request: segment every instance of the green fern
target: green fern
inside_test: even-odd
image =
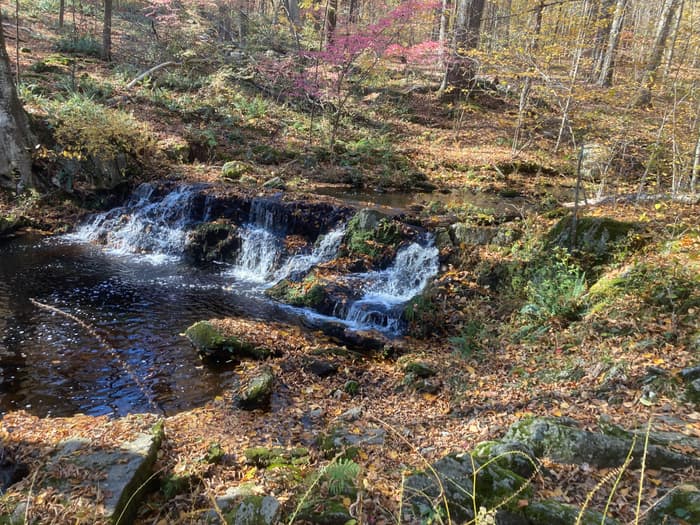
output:
[[[324,475],[327,480],[329,493],[334,496],[344,494],[353,489],[354,483],[360,472],[360,466],[355,462],[349,459],[341,459],[328,465],[324,470]]]

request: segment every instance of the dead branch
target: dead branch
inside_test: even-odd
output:
[[[140,74],[128,83],[125,87],[127,89],[131,89],[139,82],[146,77],[152,74],[161,69],[171,66],[180,66],[182,63],[171,61],[166,62],[162,63],[155,66]]]

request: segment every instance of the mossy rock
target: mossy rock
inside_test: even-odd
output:
[[[241,161],[234,161],[236,160],[227,162],[222,166],[221,173],[221,177],[227,180],[236,181],[240,179],[243,175],[247,175],[251,173],[253,169],[251,165]]]
[[[273,391],[274,379],[274,375],[270,367],[264,366],[241,388],[238,399],[238,403],[240,407],[246,410],[252,410],[258,408],[269,408]]]
[[[0,216],[0,238],[13,234],[18,228],[22,227],[23,223],[22,219],[18,217],[11,215],[6,216]]]
[[[672,489],[668,495],[660,500],[651,510],[645,523],[649,525],[663,524],[674,525],[695,524],[700,523],[700,487],[692,484],[684,484]]]
[[[624,463],[632,446],[632,440],[579,429],[575,421],[568,418],[536,417],[528,417],[512,425],[503,438],[504,441],[515,441],[529,446],[538,458],[546,456],[557,462],[567,464],[579,464],[586,463],[599,468],[617,467]],[[700,459],[674,452],[662,446],[648,445],[645,455],[643,441],[636,441],[631,466],[635,468],[640,465],[641,458],[645,456],[646,465],[650,468],[682,469],[694,465],[700,465]]]
[[[273,496],[261,496],[253,495],[247,497],[237,506],[235,510],[225,515],[227,524],[232,525],[273,525],[279,522],[281,507],[279,502]]]
[[[602,514],[596,511],[588,509],[584,511],[580,521],[577,521],[581,510],[577,507],[556,501],[550,500],[535,502],[530,504],[524,508],[524,513],[532,525],[574,525],[579,522],[582,525],[618,525],[617,521],[611,518],[604,518]]]
[[[424,361],[413,359],[409,356],[402,356],[397,363],[405,374],[413,374],[413,375],[420,378],[427,378],[435,376],[438,372],[431,365]]]
[[[404,486],[404,500],[402,512],[407,518],[424,519],[438,511],[444,511],[443,493],[447,503],[452,519],[462,521],[474,520],[473,509],[476,501],[476,508],[484,507],[488,509],[499,507],[503,510],[517,511],[517,500],[531,497],[533,490],[529,483],[522,477],[493,463],[483,465],[468,452],[448,455],[434,463],[430,471],[416,473],[406,478]],[[438,482],[434,473],[440,478]]]
[[[272,355],[271,349],[254,345],[233,336],[227,337],[223,335],[208,321],[200,321],[190,326],[186,331],[185,335],[198,352],[202,358],[218,362],[223,362],[234,361],[246,358],[255,359],[264,359]]]
[[[206,263],[215,261],[226,262],[234,262],[241,247],[241,242],[236,225],[226,221],[218,221],[200,224],[188,234],[184,250],[185,255],[189,261],[196,263]]]
[[[308,463],[310,453],[308,449],[304,447],[298,447],[290,449],[286,449],[279,447],[252,447],[244,451],[244,456],[248,464],[261,468],[265,468],[281,466],[295,466]]]
[[[472,455],[482,463],[492,461],[499,466],[515,473],[525,478],[532,476],[538,468],[538,463],[534,453],[530,447],[521,443],[513,441],[487,441],[478,444],[474,449]]]
[[[366,256],[372,259],[386,261],[392,259],[404,239],[398,222],[390,219],[385,215],[375,210],[363,209],[350,220],[347,227],[340,255],[351,256]]]
[[[293,306],[302,307],[306,307],[318,309],[329,300],[323,281],[311,274],[302,281],[298,282],[292,281],[288,279],[283,279],[270,288],[265,291],[266,295],[276,300]]]
[[[559,246],[568,249],[572,248],[576,251],[594,258],[595,262],[601,263],[610,260],[617,247],[629,234],[637,228],[635,224],[602,217],[579,217],[576,222],[576,230],[572,231],[573,216],[569,215],[560,220],[550,231],[547,235],[547,240],[550,246]]]
[[[262,185],[263,188],[269,189],[273,189],[282,190],[286,189],[286,184],[282,178],[278,176],[275,176],[265,181]]]

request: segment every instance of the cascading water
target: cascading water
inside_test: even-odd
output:
[[[119,254],[137,254],[154,265],[173,260],[183,253],[188,230],[201,222],[210,220],[211,197],[202,195],[201,187],[183,186],[163,196],[158,196],[152,186],[144,184],[137,188],[129,201],[123,206],[95,216],[67,238],[84,242],[97,242],[106,246],[109,252]],[[259,296],[260,289],[272,286],[284,278],[300,279],[318,264],[332,260],[337,254],[346,231],[344,224],[319,237],[312,251],[284,258],[284,237],[287,225],[286,218],[277,198],[258,198],[251,202],[247,223],[239,228],[240,248],[236,261],[222,276],[235,279],[236,285],[229,288]],[[353,302],[338,304],[331,320],[340,321],[355,329],[375,329],[391,334],[400,333],[402,307],[409,300],[423,290],[427,283],[438,271],[438,251],[430,241],[415,242],[401,249],[392,265],[385,270],[352,275],[340,279],[364,295]],[[301,309],[299,313],[312,318],[324,318],[310,311]]]
[[[423,290],[430,279],[437,274],[439,267],[438,251],[432,241],[425,246],[418,243],[412,243],[398,252],[393,264],[386,270],[364,274],[357,277],[367,283],[364,287],[365,296],[350,305],[344,319],[353,327],[360,329],[372,328],[391,333],[399,333],[402,307],[405,303]]]
[[[196,187],[182,186],[160,198],[154,196],[154,188],[148,184],[142,184],[136,189],[131,198],[124,206],[116,208],[104,213],[97,214],[73,233],[64,237],[68,240],[87,242],[97,242],[106,246],[110,252],[121,255],[139,253],[148,255],[147,259],[156,264],[174,256],[179,256],[182,252],[185,241],[187,228],[196,222],[192,212],[194,201],[198,194]]]

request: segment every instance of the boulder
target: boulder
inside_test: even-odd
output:
[[[245,358],[256,359],[263,359],[272,355],[272,350],[265,346],[258,345],[254,342],[247,341],[238,336],[225,336],[208,321],[199,321],[188,328],[184,334],[198,352],[201,358],[218,362],[228,362],[240,360]]]
[[[492,461],[501,467],[511,471],[527,479],[534,474],[538,468],[538,462],[533,450],[525,444],[514,441],[487,441],[478,444],[472,453],[473,456],[482,463]]]
[[[233,525],[273,525],[279,522],[281,511],[281,506],[277,499],[271,496],[254,496],[248,496],[230,513],[226,515],[226,523]]]
[[[596,181],[600,180],[607,172],[610,166],[612,158],[612,153],[609,147],[596,143],[588,143],[583,146],[581,161],[581,174],[583,178]]]
[[[551,500],[542,501],[531,503],[524,508],[524,512],[531,525],[571,525],[578,523],[581,525],[615,525],[619,522],[611,518],[606,518],[600,513],[596,511],[588,509],[584,511],[580,521],[576,521],[581,513],[580,508],[560,502]]]
[[[632,440],[579,429],[575,421],[567,418],[528,417],[512,425],[503,438],[504,441],[515,441],[528,446],[532,449],[536,457],[548,457],[556,462],[568,464],[580,464],[584,463],[601,468],[617,467],[623,464],[632,446]],[[652,444],[647,447],[646,456],[646,467],[654,469],[666,468],[673,469],[681,469],[700,464],[700,459],[673,452],[664,447]],[[635,468],[639,466],[644,453],[644,440],[636,440],[631,466]]]
[[[526,499],[532,494],[532,489],[524,478],[493,463],[482,464],[468,453],[458,453],[449,455],[434,463],[430,470],[412,475],[405,479],[402,514],[409,519],[420,520],[444,510],[444,502],[446,501],[452,520],[463,522],[475,519],[473,508],[485,507],[487,509],[501,508],[504,513],[513,510],[519,499]]]
[[[252,410],[258,408],[264,409],[269,407],[272,395],[274,382],[274,375],[270,366],[264,366],[254,375],[253,375],[241,389],[238,398],[238,405],[245,410]]]
[[[218,221],[198,225],[195,229],[188,233],[184,249],[184,254],[189,261],[195,263],[204,263],[216,261],[225,262],[234,262],[241,247],[241,240],[238,234],[237,226],[227,221]]]
[[[608,261],[614,252],[615,245],[626,238],[628,234],[636,228],[635,224],[624,222],[602,217],[578,217],[576,224],[576,230],[572,232],[572,225],[573,217],[570,215],[560,220],[547,234],[547,240],[550,246],[560,246],[568,249],[572,247],[578,251],[594,257],[599,262]]]
[[[274,189],[283,190],[286,188],[286,184],[282,178],[278,176],[276,176],[269,179],[262,184],[262,187],[268,189]]]
[[[453,244],[457,246],[464,245],[488,245],[495,239],[498,233],[498,227],[492,226],[481,226],[464,223],[456,223],[450,226],[450,234]]]
[[[222,166],[221,175],[222,178],[233,181],[241,179],[242,176],[249,174],[252,170],[252,166],[244,162],[238,161],[229,161]]]
[[[696,524],[700,523],[700,487],[692,484],[685,484],[673,488],[665,497],[660,499],[651,509],[645,522],[646,525],[654,525],[658,524],[675,525]]]

